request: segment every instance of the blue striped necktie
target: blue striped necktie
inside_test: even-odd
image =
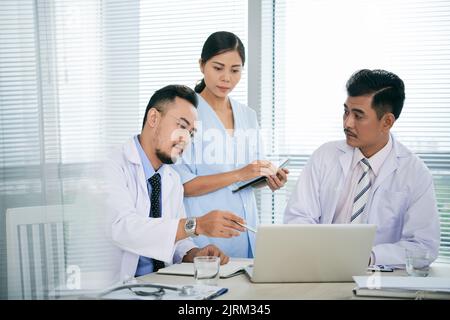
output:
[[[361,177],[358,182],[355,195],[353,202],[353,205],[351,219],[351,223],[364,223],[363,215],[367,202],[371,185],[369,175],[369,171],[371,168],[369,163],[367,159],[363,158],[359,163],[363,169],[363,173]]]

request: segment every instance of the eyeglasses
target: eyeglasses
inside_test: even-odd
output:
[[[165,114],[177,120],[177,124],[180,129],[188,131],[191,138],[193,138],[195,134],[196,130],[197,129],[193,128],[190,130],[188,130],[189,125],[187,121],[183,119],[175,117],[175,116],[169,114]]]

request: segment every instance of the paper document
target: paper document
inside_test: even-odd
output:
[[[219,274],[221,278],[228,278],[236,275],[243,272],[245,267],[249,266],[249,265],[253,264],[253,259],[231,259],[228,263],[220,266]],[[194,276],[194,268],[193,263],[181,263],[179,264],[174,264],[169,266],[165,268],[160,269],[156,272],[159,274],[180,275]]]

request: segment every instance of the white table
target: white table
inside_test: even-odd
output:
[[[361,299],[363,298],[354,296],[352,290],[355,286],[355,282],[327,283],[252,283],[244,273],[228,279],[220,279],[218,285],[230,289],[225,295],[219,297],[218,299],[231,300],[275,300],[280,299],[284,300],[289,299],[325,299],[329,300],[340,299]],[[175,285],[194,284],[194,280],[192,276],[180,276],[153,274],[155,273],[139,277],[139,281],[151,282]],[[450,265],[440,264],[433,264],[429,276],[450,277]],[[380,274],[383,276],[408,276],[404,270],[396,270],[393,272],[384,272]]]

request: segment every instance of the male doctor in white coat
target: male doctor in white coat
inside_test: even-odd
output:
[[[301,174],[285,211],[284,222],[302,224],[361,223],[376,224],[377,230],[369,264],[405,265],[405,249],[416,250],[427,250],[429,254],[429,264],[437,258],[440,239],[440,228],[432,177],[428,169],[421,160],[390,134],[390,130],[401,113],[405,97],[403,81],[395,74],[382,70],[365,70],[354,73],[347,83],[347,98],[344,104],[343,124],[346,141],[340,141],[325,143],[314,152]]]
[[[197,97],[189,87],[177,85],[169,85],[155,92],[150,100],[145,113],[141,134],[133,137],[118,150],[111,155],[106,166],[106,177],[108,185],[107,212],[111,223],[112,241],[117,246],[120,263],[120,279],[124,280],[154,272],[166,264],[184,262],[192,262],[195,256],[208,255],[219,256],[223,265],[229,258],[218,248],[212,245],[200,249],[196,247],[190,237],[202,234],[213,237],[233,237],[245,230],[234,222],[246,223],[243,219],[230,212],[222,211],[212,211],[200,217],[186,219],[183,201],[183,188],[178,174],[167,164],[172,164],[181,154],[195,131]]]

